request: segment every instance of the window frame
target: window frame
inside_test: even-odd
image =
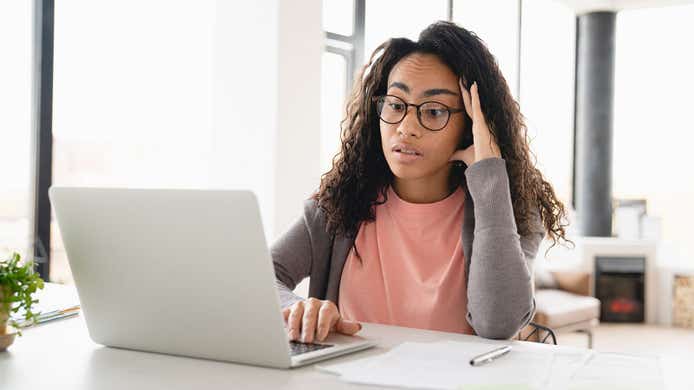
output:
[[[51,220],[52,210],[48,195],[49,188],[52,184],[53,158],[53,139],[52,135],[53,115],[54,19],[55,0],[34,0],[33,7],[33,38],[32,81],[33,94],[32,99],[32,116],[34,161],[33,172],[34,177],[33,188],[32,248],[34,259],[40,277],[46,281],[50,281],[50,268]]]

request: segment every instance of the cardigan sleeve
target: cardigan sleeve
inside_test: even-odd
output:
[[[534,290],[532,284],[532,264],[544,234],[538,210],[534,213],[529,234],[521,237],[518,233],[512,206],[509,182],[505,160],[498,158],[488,158],[472,164],[465,172],[468,188],[473,201],[475,223],[467,290],[468,299],[467,320],[478,335],[486,338],[503,339],[511,338],[521,329],[530,322],[535,312]]]
[[[306,210],[304,210],[304,214],[297,219],[271,246],[271,253],[276,279],[275,283],[279,295],[281,308],[285,308],[303,299],[292,291],[300,281],[309,276],[312,260],[311,255],[312,255],[310,238],[306,224]]]
[[[281,307],[285,308],[303,299],[292,291],[300,281],[308,277],[318,269],[322,269],[324,264],[320,264],[328,255],[331,243],[330,237],[325,230],[325,219],[314,199],[305,200],[303,213],[273,244],[270,249],[276,279],[275,283],[279,295]]]

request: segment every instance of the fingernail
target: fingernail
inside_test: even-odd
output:
[[[359,330],[363,329],[362,328],[362,325],[359,323],[358,322]]]

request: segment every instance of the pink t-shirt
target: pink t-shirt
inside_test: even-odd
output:
[[[467,300],[464,255],[462,248],[462,227],[465,192],[460,187],[452,194],[441,201],[425,204],[410,203],[402,200],[390,186],[388,190],[388,200],[375,208],[375,222],[363,223],[356,237],[356,245],[362,258],[361,264],[353,249],[349,253],[342,273],[339,294],[339,309],[343,317],[353,320],[425,329],[474,334],[466,319]]]

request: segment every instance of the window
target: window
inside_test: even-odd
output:
[[[694,195],[694,174],[690,169],[688,159],[694,139],[694,127],[691,120],[692,104],[691,92],[694,88],[694,52],[689,49],[690,37],[694,36],[694,5],[623,11],[617,15],[615,79],[613,197],[620,199],[638,198],[647,199],[647,214],[662,217],[662,242],[672,253],[673,258],[661,259],[665,261],[684,261],[692,264],[694,257],[694,244],[691,239],[691,224],[694,219],[694,208],[690,206]]]
[[[354,0],[324,0],[322,13],[323,17],[323,29],[327,32],[338,34],[345,36],[349,36],[353,35],[354,6]]]
[[[573,10],[554,0],[523,1],[520,79],[520,98],[521,110],[526,118],[531,149],[536,155],[539,168],[545,177],[553,186],[559,198],[570,208],[572,195],[574,91],[575,49],[575,15]]]
[[[112,1],[77,0],[55,4],[54,139],[53,185],[146,188],[182,188],[251,189],[258,195],[267,241],[273,242],[273,154],[276,128],[277,82],[277,22],[268,17],[273,10],[263,6],[248,6],[240,12],[238,5],[226,2]],[[51,281],[71,282],[61,237],[54,221],[52,228],[52,252]],[[241,40],[237,38],[252,29],[254,40]],[[246,53],[254,61],[239,61],[238,53]],[[271,75],[267,77],[247,77],[250,75]],[[258,27],[260,21],[269,24]]]
[[[33,43],[32,39],[33,19],[31,1],[2,1],[0,5],[0,45],[3,49],[2,61],[0,61],[0,132],[1,145],[0,160],[0,258],[5,259],[8,252],[18,251],[25,257],[33,257],[32,248],[31,221],[33,193],[32,168],[33,164],[32,139],[33,130],[31,122],[32,90],[31,76]]]
[[[332,166],[332,159],[340,149],[340,126],[341,122],[345,116],[345,101],[347,94],[347,57],[329,52],[324,52],[322,62],[322,73],[321,102],[322,106],[321,125],[322,130],[321,139],[321,172],[326,172],[330,170]]]
[[[347,96],[352,86],[354,75],[361,63],[363,57],[358,55],[363,49],[363,11],[365,0],[342,1],[334,0],[323,0],[323,26],[326,36],[325,51],[322,57],[321,94],[321,174],[329,171],[332,166],[332,160],[339,150],[341,129],[340,124],[346,113],[345,106]]]
[[[519,102],[526,120],[531,149],[536,154],[538,167],[553,186],[558,196],[568,205],[571,199],[573,148],[573,112],[575,25],[575,14],[571,9],[553,0],[540,0],[517,2],[498,0],[482,2],[469,0],[456,0],[453,9],[454,22],[476,33],[487,45],[490,51],[495,57],[511,91]],[[548,53],[552,55],[552,61],[547,61]]]
[[[366,1],[365,44],[364,58],[367,60],[374,50],[387,39],[395,37],[405,37],[416,41],[420,32],[430,24],[440,20],[446,20],[448,16],[448,0],[442,0],[379,0],[379,1]]]
[[[416,40],[419,33],[430,24],[439,20],[447,20],[449,13],[449,2],[445,0],[427,1],[415,0],[397,1],[393,0],[373,1],[358,0],[350,1],[323,0],[323,23],[326,34],[326,51],[323,56],[322,93],[322,130],[321,153],[321,171],[326,172],[332,167],[332,159],[339,150],[340,144],[340,123],[345,117],[345,103],[351,88],[354,75],[368,59],[377,46],[392,37],[406,37]],[[346,80],[343,88],[342,79]]]
[[[519,1],[497,0],[478,1],[472,0],[456,0],[453,9],[453,20],[459,25],[476,33],[485,43],[496,59],[513,95],[518,97],[518,48],[519,26]]]

